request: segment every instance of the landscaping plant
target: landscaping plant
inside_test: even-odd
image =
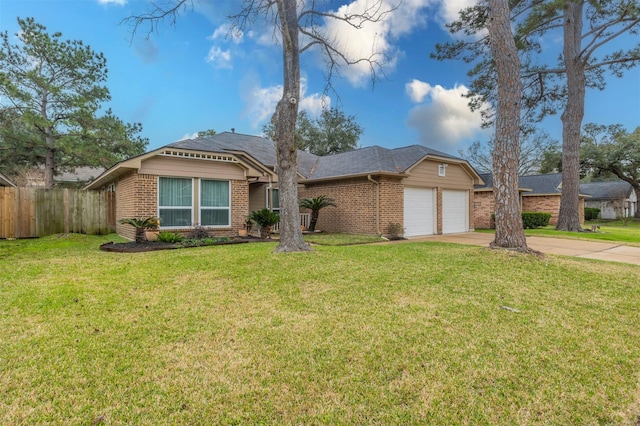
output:
[[[326,207],[332,206],[333,207],[337,207],[333,199],[325,195],[321,195],[314,198],[302,198],[299,203],[300,208],[305,209],[311,210],[311,216],[309,228],[309,231],[314,232],[318,219],[320,210]]]
[[[147,240],[145,233],[146,230],[151,229],[158,229],[160,222],[160,218],[153,216],[146,218],[124,218],[119,221],[122,224],[127,224],[133,226],[135,229],[135,242],[140,244],[146,242]]]
[[[271,227],[279,223],[280,218],[279,214],[273,211],[266,208],[262,208],[264,209],[253,211],[251,212],[248,217],[249,220],[256,223],[259,228],[259,236],[262,238],[270,238],[270,233]]]

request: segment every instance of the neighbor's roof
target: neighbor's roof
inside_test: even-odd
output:
[[[518,181],[519,190],[527,193],[524,196],[540,195],[561,195],[562,173],[551,173],[546,174],[519,176]],[[493,187],[493,178],[492,174],[480,174],[485,183],[484,185],[475,185],[475,190],[480,191],[490,189]],[[580,196],[586,195],[580,185]]]
[[[64,172],[54,177],[55,182],[87,182],[92,180],[104,173],[105,169],[101,167],[78,167],[72,172]]]
[[[618,180],[616,181],[609,181],[585,183],[580,184],[580,192],[591,195],[591,200],[612,200],[625,199],[630,197],[632,189],[632,185],[625,181]]]
[[[562,173],[553,173],[549,174],[519,176],[519,186],[522,188],[527,188],[532,190],[526,194],[528,195],[557,194],[561,194]]]
[[[12,182],[7,177],[0,173],[0,186],[13,187],[17,186]]]

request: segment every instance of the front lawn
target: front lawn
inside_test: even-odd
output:
[[[590,221],[583,224],[583,229],[589,230],[589,232],[576,233],[572,232],[556,231],[554,226],[551,225],[543,228],[533,229],[525,229],[525,236],[542,236],[573,239],[581,239],[623,243],[627,245],[640,246],[640,221],[629,221],[626,226],[619,221]],[[483,229],[475,231],[478,232],[492,233],[496,231]],[[600,227],[594,232],[590,232],[592,225]]]
[[[72,236],[0,242],[0,424],[134,424],[138,425],[261,424],[634,424],[640,414],[640,272],[637,266],[549,256],[543,259],[471,246],[426,242],[386,245],[316,246],[312,253],[272,254],[275,243],[229,245],[133,254],[100,252],[98,245],[115,237]]]

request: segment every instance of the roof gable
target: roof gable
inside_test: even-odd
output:
[[[8,178],[2,174],[0,172],[0,186],[13,187],[17,186]]]

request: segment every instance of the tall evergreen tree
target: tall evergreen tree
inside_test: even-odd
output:
[[[20,30],[16,35],[19,43],[11,44],[7,32],[0,34],[2,41],[0,52],[0,93],[4,117],[12,117],[14,124],[3,128],[0,142],[6,150],[17,153],[16,148],[33,147],[26,158],[19,160],[45,166],[45,185],[49,188],[53,187],[55,172],[82,166],[108,166],[121,159],[143,152],[148,141],[136,135],[141,129],[140,124],[125,124],[109,110],[102,116],[97,115],[102,104],[110,99],[109,90],[103,85],[107,77],[106,58],[78,40],[63,40],[60,32],[48,34],[45,27],[32,18],[18,19]]]

